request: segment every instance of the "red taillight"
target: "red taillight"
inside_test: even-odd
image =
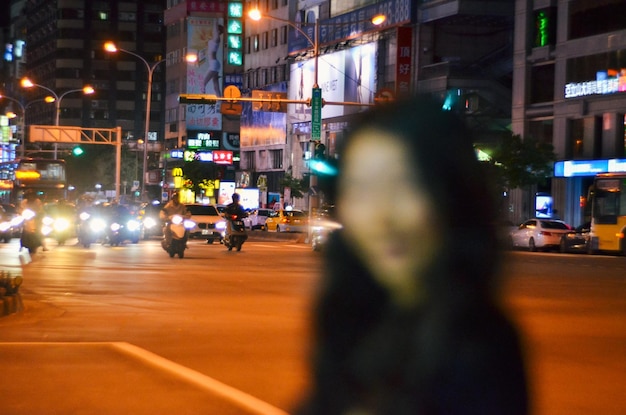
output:
[[[552,233],[550,232],[545,231],[541,231],[540,234],[546,236],[552,236]]]

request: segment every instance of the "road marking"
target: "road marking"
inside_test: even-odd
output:
[[[179,378],[199,388],[219,396],[248,411],[253,414],[264,415],[288,415],[288,413],[244,392],[220,382],[212,378],[194,370],[171,361],[158,355],[126,342],[8,342],[0,342],[0,347],[29,345],[36,346],[66,346],[70,347],[91,346],[109,346],[120,352]]]
[[[261,400],[232,387],[229,386],[201,373],[171,361],[153,353],[126,342],[113,342],[113,347],[167,372],[179,377],[201,388],[221,396],[251,411],[260,415],[288,415],[287,413]]]

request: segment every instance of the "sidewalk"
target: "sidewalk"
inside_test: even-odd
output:
[[[59,414],[98,414],[169,415],[173,414],[258,415],[287,415],[287,413],[264,402],[209,377],[130,344],[122,342],[106,343],[0,343],[0,364],[3,368],[3,375],[0,379],[1,412],[6,415]]]

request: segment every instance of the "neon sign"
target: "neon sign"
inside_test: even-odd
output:
[[[598,71],[596,75],[596,80],[577,83],[569,83],[565,85],[565,98],[574,98],[583,96],[611,94],[621,92],[626,92],[626,68],[622,68],[619,72],[616,70]]]

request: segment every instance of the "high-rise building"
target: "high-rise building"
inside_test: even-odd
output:
[[[530,195],[522,195],[516,204],[518,217],[522,219],[534,215],[534,196],[551,197],[560,217],[576,226],[586,220],[585,203],[588,188],[597,173],[626,171],[626,7],[624,0],[533,0],[516,0],[516,8],[512,121],[513,130],[522,137],[530,136],[553,144],[558,159],[554,171],[554,177],[545,189],[533,189]]]
[[[148,80],[148,72],[140,57],[150,64],[157,62],[164,57],[165,34],[163,28],[164,0],[128,1],[66,1],[31,0],[13,1],[9,42],[13,45],[12,62],[5,74],[5,93],[20,100],[26,111],[26,125],[34,124],[78,126],[86,128],[108,128],[121,127],[123,136],[130,146],[136,149],[138,140],[149,141],[149,164],[156,167],[158,159],[154,156],[163,141],[164,65],[156,70],[153,78],[149,136],[145,138],[145,115]],[[106,52],[103,47],[106,41],[113,41],[120,50],[116,55]],[[85,84],[95,88],[95,93],[88,96],[78,93]],[[19,84],[22,77],[27,77],[35,86],[27,90]],[[52,105],[42,100],[45,96],[56,95],[57,103]],[[133,53],[122,53],[122,49]]]

